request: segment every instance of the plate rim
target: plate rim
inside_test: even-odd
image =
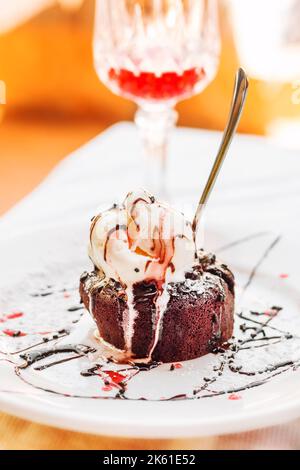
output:
[[[283,404],[272,405],[265,409],[261,408],[257,411],[252,410],[247,411],[241,410],[235,415],[228,419],[228,415],[222,417],[218,416],[204,420],[191,420],[189,415],[185,422],[179,418],[178,422],[166,423],[150,421],[129,417],[128,413],[118,418],[101,418],[101,414],[94,416],[90,414],[88,418],[85,413],[75,412],[73,407],[67,409],[55,408],[48,411],[43,403],[27,403],[18,399],[17,393],[12,392],[10,396],[0,393],[0,408],[2,412],[40,424],[77,432],[114,437],[166,438],[181,438],[206,437],[238,433],[285,424],[293,421],[300,417],[300,399],[295,390],[292,395],[294,397]],[[189,403],[187,401],[166,403],[170,408]],[[189,402],[193,416],[197,400]],[[153,406],[153,402],[146,402],[142,405],[148,407]],[[68,397],[67,400],[83,400],[79,398]],[[157,405],[167,405],[158,401]],[[120,401],[119,403],[126,404]]]

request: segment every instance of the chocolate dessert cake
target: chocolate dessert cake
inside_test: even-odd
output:
[[[218,262],[215,256],[196,249],[191,224],[187,222],[182,214],[157,201],[148,192],[129,193],[122,205],[100,214],[92,220],[89,253],[95,269],[90,273],[84,273],[80,280],[80,293],[83,303],[95,320],[101,339],[121,352],[124,361],[161,362],[174,362],[187,360],[199,357],[213,351],[230,339],[233,329],[234,297],[234,278],[227,266]]]

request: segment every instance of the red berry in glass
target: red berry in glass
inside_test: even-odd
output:
[[[112,85],[117,87],[119,93],[132,98],[138,98],[146,100],[155,100],[159,101],[166,100],[170,100],[175,98],[180,99],[192,95],[196,85],[206,77],[205,69],[195,67],[190,69],[186,70],[181,73],[173,72],[165,72],[160,75],[150,72],[142,72],[135,74],[131,71],[122,68],[118,70],[111,68],[108,74],[109,79],[112,83]]]

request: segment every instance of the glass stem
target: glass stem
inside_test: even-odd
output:
[[[168,139],[170,131],[175,125],[177,121],[178,113],[170,106],[149,108],[140,107],[135,116],[135,122],[140,132],[143,144],[145,164],[145,187],[155,195],[166,198],[167,193],[166,181],[167,161],[167,153]]]

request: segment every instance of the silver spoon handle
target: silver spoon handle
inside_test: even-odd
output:
[[[204,190],[200,199],[194,219],[193,224],[193,229],[196,234],[197,230],[201,214],[205,207],[215,184],[217,178],[222,166],[235,133],[241,117],[245,102],[249,85],[246,73],[241,67],[237,73],[235,83],[233,98],[227,125],[223,137],[218,153]]]

